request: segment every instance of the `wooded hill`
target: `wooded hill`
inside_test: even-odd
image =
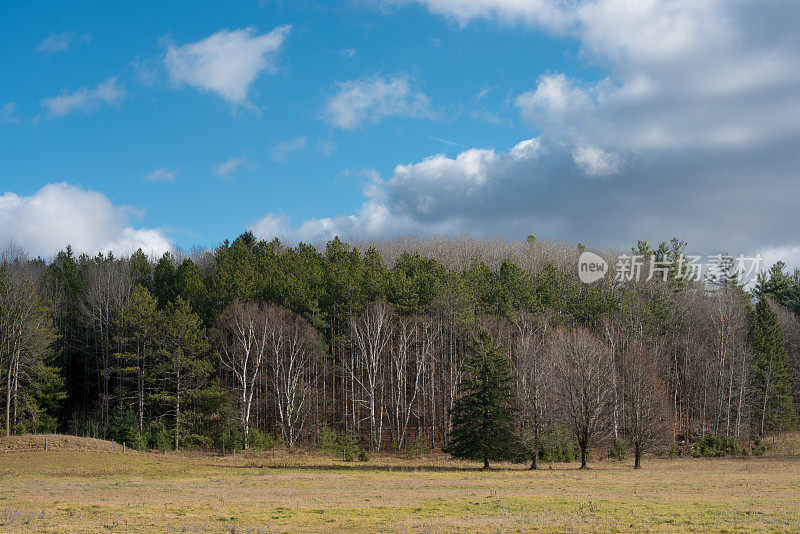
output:
[[[800,400],[800,273],[788,274],[780,263],[762,275],[750,294],[738,284],[730,262],[720,266],[713,280],[687,281],[671,270],[664,280],[617,282],[611,275],[589,286],[578,281],[576,264],[583,247],[545,243],[531,236],[522,243],[465,238],[420,240],[406,239],[348,244],[336,238],[321,248],[261,241],[248,232],[212,251],[175,252],[153,260],[139,250],[128,257],[74,255],[69,246],[50,261],[28,258],[13,243],[5,247],[0,264],[0,380],[4,409],[0,419],[6,434],[53,431],[112,440],[140,448],[263,446],[277,440],[289,446],[307,442],[349,443],[369,451],[447,446],[452,434],[453,409],[475,381],[475,353],[501,354],[511,389],[502,412],[510,414],[521,454],[534,458],[604,442],[617,446],[624,440],[638,451],[717,435],[737,444],[754,437],[795,428]],[[683,256],[686,244],[674,239],[655,248],[640,241],[634,253],[672,263]],[[612,251],[600,253],[613,266],[618,255]]]

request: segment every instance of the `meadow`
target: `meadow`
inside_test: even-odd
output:
[[[631,531],[664,532],[773,532],[800,531],[800,459],[797,436],[785,440],[778,449],[757,458],[645,458],[643,470],[633,470],[631,461],[594,460],[589,470],[576,470],[577,464],[545,464],[535,473],[518,464],[498,464],[483,472],[477,464],[448,459],[437,453],[414,459],[378,455],[365,462],[341,462],[315,452],[297,453],[263,451],[223,455],[195,452],[144,453],[128,450],[123,456],[121,446],[103,441],[49,435],[48,451],[44,451],[44,435],[0,438],[0,532],[211,532],[244,533],[289,532],[608,532]]]

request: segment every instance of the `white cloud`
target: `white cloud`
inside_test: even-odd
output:
[[[579,146],[574,149],[572,154],[575,162],[580,169],[588,175],[599,176],[614,174],[619,171],[620,163],[619,158],[614,154],[595,147]]]
[[[629,246],[638,239],[657,241],[676,236],[687,240],[693,252],[705,254],[726,250],[736,255],[760,250],[795,258],[800,154],[800,32],[800,8],[795,0],[734,1],[712,0],[416,0],[434,12],[465,26],[477,19],[496,20],[498,32],[526,26],[577,40],[582,61],[607,72],[601,79],[577,79],[558,72],[529,74],[539,81],[514,101],[536,135],[536,150],[520,161],[512,156],[519,148],[504,152],[469,148],[454,158],[436,155],[415,163],[399,165],[383,185],[384,199],[367,198],[362,209],[353,215],[298,223],[294,229],[314,228],[367,232],[366,213],[384,213],[390,233],[415,232],[471,233],[519,238],[527,233],[606,246]]]
[[[177,171],[174,170],[168,167],[164,167],[162,168],[158,168],[146,175],[145,179],[151,181],[173,181],[177,175]]]
[[[239,169],[243,167],[248,168],[253,168],[254,164],[244,155],[232,158],[220,163],[214,167],[214,172],[217,176],[228,179]]]
[[[569,25],[571,21],[570,14],[566,8],[567,2],[563,0],[382,0],[387,4],[419,3],[427,6],[431,12],[448,17],[463,26],[475,19],[486,18],[495,19],[507,24],[534,24],[550,28],[560,29]]]
[[[495,202],[496,193],[510,183],[527,178],[525,172],[541,153],[541,146],[535,138],[519,143],[506,153],[483,149],[469,149],[452,158],[442,155],[433,156],[417,163],[398,165],[390,179],[384,182],[375,172],[367,173],[363,190],[365,199],[358,213],[331,218],[308,219],[293,227],[287,217],[269,214],[252,225],[251,229],[258,237],[267,238],[278,237],[294,242],[302,241],[313,242],[329,239],[335,236],[350,237],[385,236],[408,234],[450,234],[468,231],[481,234],[481,226],[486,230],[497,230],[480,221],[480,213]],[[472,225],[463,212],[466,205],[471,212],[477,223]],[[499,228],[505,221],[497,220]]]
[[[787,266],[790,272],[796,269],[800,269],[800,244],[795,244],[797,243],[774,247],[769,247],[759,250],[758,253],[762,258],[760,270],[766,270],[779,261],[783,261]]]
[[[305,149],[307,145],[307,139],[304,137],[298,137],[293,139],[275,144],[270,150],[272,157],[277,161],[284,161],[285,159],[290,153]]]
[[[198,89],[212,92],[234,105],[246,105],[251,86],[261,73],[273,67],[275,54],[279,51],[290,31],[291,26],[280,26],[265,34],[259,36],[253,27],[231,31],[224,29],[202,40],[178,46],[168,46],[164,62],[173,82],[179,85],[187,84]]]
[[[429,98],[423,93],[412,88],[413,80],[403,75],[389,77],[372,77],[337,83],[337,92],[327,100],[324,116],[327,120],[340,128],[353,129],[365,123],[375,123],[384,118],[393,116],[417,118],[428,118],[433,116]]]
[[[0,242],[13,240],[19,243],[34,255],[50,256],[70,243],[76,251],[91,253],[112,251],[116,254],[127,254],[141,247],[145,252],[159,255],[170,249],[170,241],[158,229],[134,228],[129,221],[131,209],[114,205],[104,194],[65,183],[53,183],[44,186],[31,196],[23,196],[10,192],[0,195]]]
[[[8,123],[13,124],[19,124],[21,121],[16,103],[14,102],[6,102],[0,109],[0,122]]]
[[[47,109],[51,117],[63,117],[77,111],[91,111],[104,104],[116,107],[126,98],[127,94],[125,87],[117,83],[117,77],[112,77],[92,88],[85,87],[75,92],[62,94],[58,96],[44,99],[40,104]]]
[[[38,51],[48,54],[67,50],[73,42],[88,42],[90,39],[90,34],[85,34],[79,35],[72,31],[60,33],[52,33],[41,42]]]

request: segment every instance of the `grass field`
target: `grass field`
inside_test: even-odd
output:
[[[765,457],[742,459],[646,459],[643,470],[633,471],[629,462],[597,461],[589,471],[576,470],[574,465],[546,465],[536,473],[517,465],[499,465],[485,473],[476,466],[433,455],[417,460],[378,456],[368,463],[342,463],[317,454],[255,453],[233,457],[196,453],[126,453],[105,441],[49,436],[49,452],[43,451],[44,437],[0,438],[0,532],[231,532],[242,533],[346,531],[375,532],[525,532],[532,531],[585,532],[605,531],[727,532],[800,531],[800,460],[797,439]]]

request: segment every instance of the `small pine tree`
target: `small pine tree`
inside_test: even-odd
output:
[[[751,326],[750,337],[752,346],[755,352],[753,389],[756,406],[754,412],[758,418],[757,425],[760,435],[766,433],[794,429],[796,421],[791,393],[790,372],[783,336],[778,319],[767,298],[762,296],[751,315]]]
[[[512,403],[513,397],[508,361],[503,352],[488,332],[484,330],[473,344],[465,367],[467,378],[462,385],[460,397],[454,405],[452,413],[452,430],[449,443],[444,451],[456,458],[483,460],[483,469],[488,469],[490,460],[496,461],[512,458],[517,451],[518,440],[513,423]]]

